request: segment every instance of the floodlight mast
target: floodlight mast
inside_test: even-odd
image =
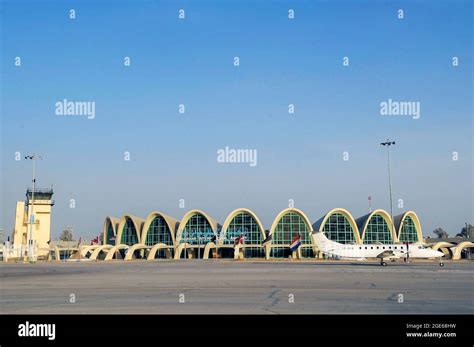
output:
[[[31,196],[31,212],[29,216],[29,229],[28,252],[28,257],[30,263],[35,261],[34,255],[33,240],[33,225],[35,222],[34,207],[36,183],[36,160],[38,159],[42,160],[42,157],[34,153],[31,155],[24,156],[26,160],[32,160],[33,164],[33,170],[32,187],[33,185]]]
[[[395,141],[393,141],[388,139],[384,142],[381,142],[380,145],[381,146],[387,147],[387,152],[388,172],[389,188],[390,208],[390,212],[392,227],[392,240],[395,240],[394,220],[393,219],[393,207],[392,192],[391,173],[390,152],[390,146],[395,145]]]

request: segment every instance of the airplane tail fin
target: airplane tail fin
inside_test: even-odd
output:
[[[322,231],[318,231],[313,233],[313,236],[315,240],[316,244],[320,251],[325,252],[329,252],[334,249],[334,241],[329,240]]]

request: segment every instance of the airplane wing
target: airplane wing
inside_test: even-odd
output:
[[[399,256],[395,255],[393,251],[391,250],[386,250],[377,255],[377,258],[382,258],[386,259],[395,258],[399,258]]]

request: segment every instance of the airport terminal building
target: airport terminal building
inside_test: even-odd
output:
[[[239,208],[232,211],[221,224],[205,212],[200,210],[190,210],[179,220],[158,211],[153,211],[144,218],[126,214],[120,218],[106,217],[103,228],[103,241],[101,245],[93,245],[81,248],[81,256],[93,259],[111,260],[116,259],[177,259],[200,258],[205,259],[218,257],[239,259],[246,258],[323,258],[312,237],[312,231],[323,231],[329,239],[345,244],[357,244],[378,243],[383,244],[423,242],[421,222],[414,211],[408,211],[391,219],[390,214],[384,210],[378,209],[356,219],[345,208],[334,208],[313,223],[304,212],[296,208],[287,208],[278,213],[268,230],[264,227],[256,214],[247,208]],[[299,246],[295,251],[291,246],[297,238]]]
[[[86,258],[93,260],[131,259],[189,259],[230,258],[277,259],[288,258],[299,259],[324,258],[328,256],[320,252],[312,234],[318,231],[324,232],[328,239],[344,244],[373,244],[424,243],[422,228],[419,218],[414,211],[408,211],[393,217],[383,209],[377,209],[356,219],[345,208],[335,208],[327,212],[314,222],[302,211],[296,208],[286,208],[277,214],[270,225],[264,226],[257,215],[248,208],[238,208],[230,212],[222,224],[204,211],[195,209],[189,211],[179,220],[159,211],[153,211],[143,218],[129,214],[125,214],[119,218],[109,216],[105,218],[102,233],[102,241],[93,245],[81,244],[63,246],[52,242],[50,228],[51,208],[54,204],[52,198],[53,190],[35,189],[34,201],[36,216],[34,223],[28,223],[31,215],[33,198],[31,192],[27,190],[27,202],[18,202],[14,230],[12,236],[12,243],[7,242],[2,253],[4,261],[25,258],[28,254],[28,236],[32,237],[36,257],[50,260]],[[463,258],[463,253],[474,248],[474,243],[469,239],[456,242],[439,241],[428,245],[433,249],[442,251],[450,259],[456,260]]]

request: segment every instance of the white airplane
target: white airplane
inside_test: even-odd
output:
[[[445,266],[441,259],[444,255],[443,253],[426,247],[420,244],[412,244],[408,246],[404,244],[342,244],[328,239],[323,232],[319,231],[313,233],[317,247],[324,253],[337,256],[337,257],[361,260],[368,258],[380,258],[382,267],[387,265],[385,260],[405,258],[440,258],[439,266]]]

